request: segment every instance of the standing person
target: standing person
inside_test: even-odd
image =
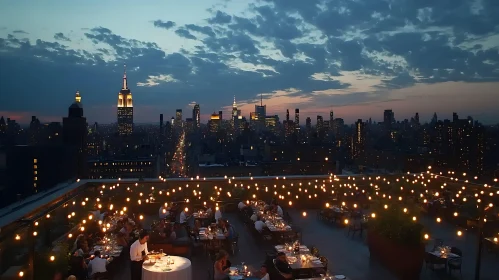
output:
[[[142,276],[142,265],[144,261],[148,259],[148,255],[147,242],[149,238],[149,233],[144,230],[140,232],[139,239],[132,244],[130,248],[131,270],[131,280],[141,280]]]

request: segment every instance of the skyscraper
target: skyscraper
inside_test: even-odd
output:
[[[199,104],[195,104],[193,109],[193,113],[192,120],[193,118],[195,128],[199,128],[200,126],[200,106]]]
[[[71,148],[75,151],[77,159],[76,167],[77,171],[77,175],[82,179],[86,174],[86,166],[87,144],[87,132],[88,134],[86,119],[83,115],[83,108],[81,102],[81,97],[79,92],[77,90],[75,98],[75,102],[69,107],[68,112],[68,117],[63,118],[63,138],[64,144]]]
[[[329,127],[331,130],[333,125],[334,119],[334,114],[333,110],[330,110],[329,121]]]
[[[125,68],[123,78],[123,84],[118,96],[117,114],[118,128],[118,133],[121,135],[128,135],[132,134],[133,130],[133,107],[132,94],[127,84],[126,65]]]
[[[355,130],[354,134],[352,138],[352,158],[354,159],[358,159],[364,156],[365,148],[365,140],[366,136],[365,123],[361,120],[363,119],[358,119],[358,120],[355,124]]]
[[[394,116],[394,112],[390,109],[384,111],[384,124],[387,129],[391,129],[392,126],[395,122]]]
[[[164,123],[163,114],[160,114],[160,142],[163,141],[164,133]]]
[[[232,111],[232,117],[233,121],[235,119],[237,119],[238,109],[237,111],[237,106],[235,98],[235,95],[234,97]]]
[[[239,121],[238,117],[239,111],[237,108],[236,100],[235,99],[235,95],[234,97],[232,111],[231,121],[232,123],[232,128],[236,133],[239,129]]]

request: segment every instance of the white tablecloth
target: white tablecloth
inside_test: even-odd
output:
[[[149,261],[145,261],[143,265],[142,274],[142,280],[192,280],[191,264],[190,260],[182,257],[176,256],[169,256],[173,261],[174,259],[174,264],[167,265],[167,256],[162,257],[161,261],[157,261],[155,265],[149,264]],[[172,270],[165,271],[168,266]]]

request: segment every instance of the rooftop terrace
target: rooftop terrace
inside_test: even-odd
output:
[[[14,241],[13,258],[9,260],[9,266],[17,266],[26,271],[26,240],[30,240],[28,226],[36,223],[34,229],[38,231],[35,245],[39,248],[46,245],[41,240],[47,236],[51,240],[63,238],[71,242],[72,237],[68,237],[69,232],[79,231],[84,220],[88,218],[88,212],[99,207],[108,211],[133,213],[145,216],[145,225],[157,217],[157,210],[162,203],[181,200],[194,205],[205,202],[236,203],[240,200],[279,198],[280,203],[291,215],[296,225],[302,228],[304,243],[317,246],[329,259],[334,272],[344,274],[354,280],[371,279],[395,279],[392,274],[375,262],[371,261],[364,237],[347,237],[345,227],[329,224],[318,220],[315,213],[328,202],[344,202],[348,205],[356,203],[353,193],[369,193],[369,197],[389,205],[408,203],[412,199],[417,199],[422,206],[429,200],[442,198],[448,192],[453,202],[464,204],[463,199],[473,200],[476,205],[484,204],[499,205],[497,199],[499,191],[495,186],[470,183],[464,178],[445,177],[428,173],[424,174],[402,174],[379,177],[358,175],[340,176],[296,176],[225,178],[197,178],[98,180],[82,180],[62,184],[45,193],[41,193],[0,210],[0,250]],[[454,219],[439,213],[411,213],[408,218],[415,216],[424,226],[430,240],[427,246],[431,246],[432,240],[442,237],[450,246],[457,246],[463,250],[463,279],[473,279],[478,246],[478,238],[473,228],[459,223]],[[230,258],[236,261],[243,260],[254,265],[261,264],[267,245],[255,243],[235,214],[226,213],[227,217],[244,239],[239,254]],[[482,258],[481,280],[495,279],[494,268],[499,259],[496,255],[483,251]],[[211,262],[198,254],[192,257],[193,268],[204,272]],[[421,279],[431,279],[433,274],[423,268]],[[0,272],[6,271],[5,259],[0,256],[0,263],[4,260]],[[459,217],[464,216],[464,210],[459,207]],[[442,222],[437,222],[437,218],[442,218]],[[305,218],[303,212],[309,213]]]

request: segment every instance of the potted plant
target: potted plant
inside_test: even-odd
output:
[[[367,237],[367,242],[371,257],[377,260],[400,279],[408,280],[419,279],[425,255],[425,250],[423,225],[418,222],[413,220],[414,213],[418,213],[417,207],[407,207],[397,204],[386,204],[389,207],[385,208],[385,204],[379,203],[372,206],[377,217],[369,219],[369,229]]]

